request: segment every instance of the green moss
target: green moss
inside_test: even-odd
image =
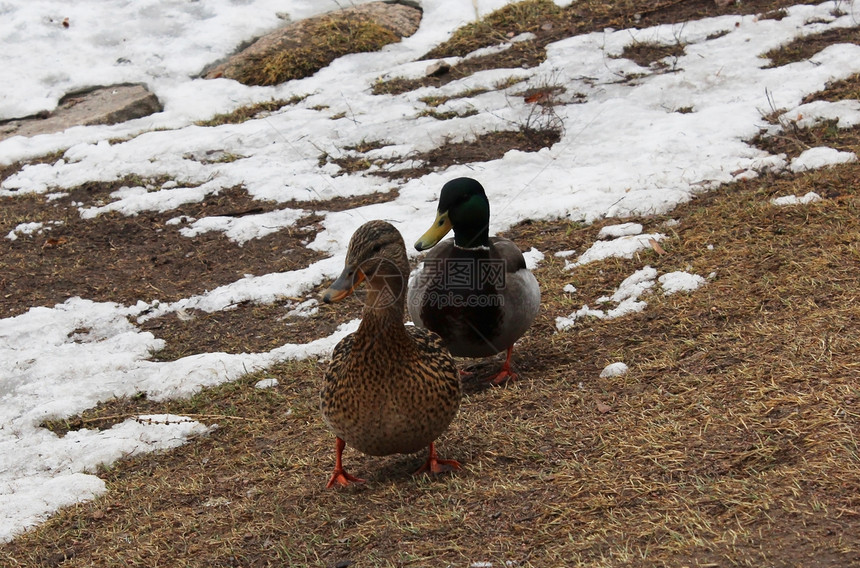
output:
[[[493,12],[480,20],[463,26],[456,31],[449,40],[425,55],[426,59],[454,56],[462,56],[482,47],[498,44],[508,39],[508,34],[516,35],[530,31],[534,31],[549,20],[557,18],[564,11],[550,0],[524,0],[526,1],[511,4]]]
[[[384,80],[380,78],[373,85],[371,91],[373,95],[396,95],[411,91],[424,86],[428,79],[424,78],[413,79],[395,78],[388,80]]]
[[[325,67],[335,59],[345,54],[376,51],[388,44],[399,41],[400,37],[390,30],[375,23],[354,17],[334,16],[321,19],[308,30],[306,45],[291,47],[263,56],[240,70],[234,78],[246,85],[276,85],[290,80],[303,78],[311,75]]]
[[[295,104],[307,97],[305,96],[296,96],[289,99],[280,99],[267,101],[241,107],[238,108],[229,113],[225,113],[217,114],[209,120],[196,122],[196,125],[209,127],[227,124],[237,124],[255,118],[262,113],[276,111],[285,106]]]
[[[431,109],[427,109],[418,114],[419,117],[428,116],[438,120],[447,120],[455,118],[463,118],[475,115],[479,112],[474,109],[470,109],[461,113],[454,111],[439,112]]]

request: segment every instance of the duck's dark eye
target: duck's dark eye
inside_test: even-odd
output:
[[[371,254],[375,255],[376,254],[380,252],[382,248],[382,244],[376,244],[371,250]]]

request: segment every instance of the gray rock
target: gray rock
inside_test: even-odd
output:
[[[147,90],[145,86],[137,84],[120,84],[106,87],[98,87],[68,94],[60,100],[57,108],[52,112],[34,116],[0,122],[0,140],[19,135],[24,136],[31,136],[62,131],[68,128],[81,125],[114,124],[146,116],[163,110],[161,103],[155,95]]]
[[[430,77],[438,77],[443,75],[449,72],[451,68],[451,65],[444,61],[440,60],[431,64],[426,68],[425,72],[425,76]]]

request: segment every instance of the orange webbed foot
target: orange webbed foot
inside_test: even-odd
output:
[[[416,475],[426,472],[436,474],[449,472],[461,469],[461,465],[455,460],[440,459],[436,453],[434,444],[430,443],[430,453],[427,460],[415,473]]]
[[[327,489],[332,487],[337,484],[344,487],[348,485],[352,482],[357,483],[364,483],[365,480],[351,475],[341,468],[338,472],[338,470],[334,471],[326,486]]]
[[[494,385],[499,385],[506,382],[511,381],[515,381],[519,378],[518,375],[508,368],[503,368],[499,373],[486,379],[486,381]]]
[[[485,380],[494,385],[499,385],[508,381],[514,381],[518,379],[518,375],[511,369],[511,360],[513,345],[507,349],[507,354],[506,359],[500,371],[495,375]]]
[[[342,465],[342,453],[346,445],[345,441],[338,437],[336,437],[336,463],[333,473],[326,486],[327,490],[335,485],[346,486],[351,482],[362,483],[366,480],[351,475],[345,471]]]

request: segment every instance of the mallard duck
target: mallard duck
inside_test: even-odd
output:
[[[511,369],[511,357],[514,344],[532,324],[539,310],[540,292],[536,277],[527,269],[523,254],[511,240],[488,236],[490,208],[484,188],[475,179],[462,177],[447,182],[441,190],[436,218],[431,227],[414,245],[419,252],[434,247],[424,260],[424,267],[415,277],[410,285],[408,301],[409,312],[415,324],[438,333],[452,354],[461,357],[488,357],[506,350],[507,356],[502,369],[489,380],[496,384],[518,377]],[[438,243],[453,228],[454,238]]]
[[[361,322],[357,330],[340,341],[334,349],[321,394],[321,408],[324,419],[336,436],[336,465],[327,487],[364,481],[347,473],[342,466],[342,451],[347,444],[368,455],[409,454],[429,446],[429,458],[416,473],[427,471],[435,473],[461,468],[457,461],[439,459],[433,443],[447,428],[457,413],[461,397],[460,379],[453,359],[436,333],[419,327],[404,325],[404,311],[409,267],[403,237],[390,223],[376,220],[365,223],[352,235],[342,273],[323,294],[323,302],[336,302],[348,296],[361,282],[366,282],[368,289]]]

